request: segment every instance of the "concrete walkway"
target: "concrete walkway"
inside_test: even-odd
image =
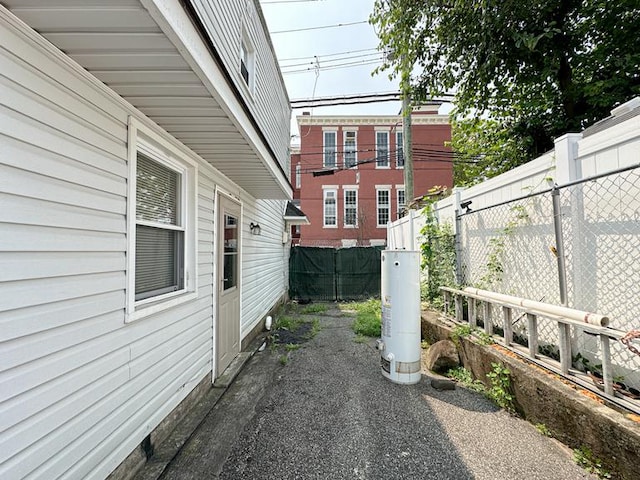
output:
[[[266,349],[253,357],[184,447],[163,472],[161,479],[401,479],[555,480],[596,479],[572,462],[571,452],[555,441],[542,435],[530,424],[498,409],[481,395],[461,388],[451,391],[435,391],[426,375],[418,385],[402,386],[391,383],[379,373],[379,356],[371,343],[357,343],[350,328],[353,318],[341,317],[336,309],[319,317],[322,328],[318,335],[298,350],[292,352],[286,365],[281,365],[278,354]]]

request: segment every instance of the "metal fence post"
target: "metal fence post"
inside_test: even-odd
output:
[[[455,241],[454,243],[455,247],[456,273],[456,282],[459,286],[463,283],[462,276],[462,240],[461,236],[462,228],[462,223],[459,210],[457,208],[454,213],[455,217]]]
[[[560,199],[560,193],[558,188],[554,187],[552,191],[552,196],[554,223],[555,244],[558,270],[560,297],[561,303],[563,306],[567,306],[567,280],[565,259],[564,242],[562,228],[562,217]]]

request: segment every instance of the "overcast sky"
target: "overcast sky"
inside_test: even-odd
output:
[[[293,0],[287,1],[261,0],[262,9],[269,28],[276,53],[280,61],[290,100],[352,94],[391,92],[399,89],[397,80],[390,81],[386,72],[372,77],[371,73],[377,64],[370,64],[340,68],[327,68],[347,63],[368,63],[381,57],[375,50],[378,45],[378,40],[373,28],[368,22],[345,26],[284,33],[279,31],[367,21],[373,9],[374,0],[313,0],[307,1]],[[314,115],[333,114],[398,114],[401,102],[385,102],[381,103],[328,107],[316,107],[311,110]],[[318,56],[320,68],[317,76],[313,66],[314,56]],[[301,114],[302,110],[294,110],[293,116]],[[296,70],[300,73],[286,73]],[[298,133],[296,128],[292,133]]]

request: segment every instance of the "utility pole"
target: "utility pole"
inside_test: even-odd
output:
[[[411,121],[411,115],[412,111],[408,81],[403,88],[402,96],[403,100],[402,104],[403,114],[403,142],[404,170],[405,200],[407,207],[413,201],[414,195],[413,165],[412,152]]]

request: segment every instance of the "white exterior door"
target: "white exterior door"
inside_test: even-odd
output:
[[[217,306],[217,348],[216,377],[222,374],[240,350],[240,227],[241,223],[240,214],[240,205],[221,195],[218,198],[218,243],[217,247],[218,263],[217,293],[218,297]]]

